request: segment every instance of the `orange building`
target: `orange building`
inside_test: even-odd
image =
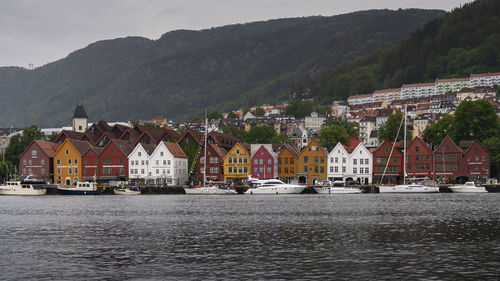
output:
[[[73,185],[82,179],[82,156],[91,146],[89,142],[80,140],[69,139],[65,139],[63,143],[59,147],[55,153],[53,157],[54,161],[54,183],[58,184]]]
[[[296,174],[299,182],[299,184],[309,184],[307,185],[315,184],[319,181],[323,181],[327,179],[327,159],[328,153],[320,145],[318,140],[312,139],[307,146],[303,148],[299,155],[298,165]]]
[[[224,156],[223,161],[224,178],[225,182],[238,182],[247,180],[249,175],[251,174],[250,163],[251,157],[248,145],[237,142],[229,152]]]
[[[278,154],[278,177],[285,182],[289,182],[296,178],[297,166],[299,151],[295,146],[287,144],[282,146]]]

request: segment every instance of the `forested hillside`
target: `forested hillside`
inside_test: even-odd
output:
[[[291,86],[299,81],[306,81],[316,77],[325,70],[356,59],[377,49],[386,49],[406,38],[415,30],[431,20],[445,16],[444,11],[411,9],[398,11],[382,10],[365,11],[330,17],[311,17],[275,20],[222,27],[199,31],[176,31],[167,33],[157,40],[134,37],[100,41],[74,52],[65,58],[30,71],[20,68],[0,68],[0,126],[10,126],[21,127],[26,125],[53,126],[68,125],[76,104],[83,102],[91,121],[104,120],[108,121],[150,119],[156,117],[163,117],[180,119],[194,116],[205,108],[228,110],[277,100],[279,96],[285,99]]]
[[[387,50],[379,50],[354,61],[326,71],[319,78],[296,84],[290,91],[291,97],[314,97],[323,102],[328,102],[332,100],[344,100],[351,95],[371,93],[375,89],[398,88],[404,83],[434,82],[436,78],[468,77],[472,73],[500,72],[500,1],[494,0],[477,0],[453,11],[445,17],[434,20],[412,34],[409,39],[405,40],[396,46]]]

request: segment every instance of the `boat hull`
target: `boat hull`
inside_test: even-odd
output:
[[[141,193],[141,191],[140,190],[122,189],[113,189],[114,195],[140,195]]]
[[[338,187],[314,187],[314,190],[319,194],[358,194],[363,192],[358,188]]]
[[[13,195],[30,196],[45,195],[47,190],[45,189],[40,189],[22,188],[0,188],[0,195]]]
[[[289,194],[300,194],[305,188],[305,186],[289,186],[285,187],[282,186],[278,187],[265,187],[249,188],[245,193],[245,194],[258,195]]]
[[[191,195],[233,195],[238,193],[235,190],[231,189],[226,189],[215,187],[198,187],[194,188],[184,188],[186,194]]]
[[[79,190],[68,188],[57,188],[58,192],[62,195],[98,195],[102,194],[102,191],[100,190]]]
[[[439,189],[440,188],[431,186],[413,185],[398,185],[394,186],[379,186],[379,193],[439,193]]]
[[[450,190],[454,193],[485,193],[488,191],[483,187],[449,187]]]

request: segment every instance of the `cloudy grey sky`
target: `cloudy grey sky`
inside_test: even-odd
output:
[[[140,36],[157,40],[163,33],[178,29],[192,29],[196,30],[236,23],[241,23],[287,17],[297,17],[315,15],[331,16],[359,10],[374,9],[421,8],[450,10],[472,0],[0,0],[0,66],[16,66],[27,67],[31,62],[36,67],[66,57],[69,53],[99,40],[130,36]]]

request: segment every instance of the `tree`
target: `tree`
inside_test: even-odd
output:
[[[332,108],[330,106],[326,105],[321,105],[323,106],[316,106],[315,111],[324,116],[328,118],[331,114],[332,112]]]
[[[47,136],[47,141],[53,142],[57,137],[59,134],[56,132],[52,132],[51,134]]]
[[[464,140],[478,140],[481,142],[488,138],[500,136],[500,122],[498,117],[495,112],[493,105],[488,100],[480,100],[476,101],[463,101],[456,110],[452,126],[451,138],[456,142]]]
[[[443,114],[438,121],[425,129],[422,136],[425,142],[432,144],[435,147],[437,147],[451,131],[452,125],[454,120],[454,116],[449,114]]]
[[[19,165],[19,157],[22,153],[33,140],[37,140],[44,139],[46,136],[37,126],[33,125],[32,126],[24,128],[22,134],[17,134],[12,136],[7,147],[5,151],[5,160],[17,166]]]
[[[229,119],[238,119],[239,117],[236,113],[232,112],[229,112],[226,118]]]
[[[347,131],[344,127],[337,125],[332,125],[332,126],[325,128],[321,129],[319,136],[319,140],[321,145],[326,148],[330,151],[331,150],[336,146],[338,142],[347,142],[350,136],[347,132]]]
[[[273,128],[265,125],[263,126],[257,126],[250,129],[246,135],[246,136],[245,140],[249,143],[254,144],[259,143],[263,144],[267,143],[271,143],[271,141],[276,135],[276,133]]]
[[[344,119],[335,117],[330,117],[332,118],[328,118],[322,126],[322,128],[327,128],[336,125],[340,126],[346,129],[347,133],[349,136],[354,135],[358,135],[358,131],[357,124],[353,122],[350,122]]]
[[[400,112],[395,113],[389,116],[387,122],[379,128],[378,133],[378,137],[379,143],[386,139],[392,142],[393,140],[399,141],[403,140],[404,136],[404,128],[402,122],[404,118],[403,114]],[[411,130],[407,132],[407,138],[411,139]],[[399,135],[398,133],[399,130]]]
[[[208,112],[207,119],[209,120],[218,119],[222,119],[223,117],[222,113],[216,110],[214,110],[209,113]]]
[[[285,110],[285,115],[291,115],[298,119],[302,119],[306,116],[309,116],[313,111],[315,107],[314,101],[310,100],[293,100],[287,107]]]
[[[224,134],[228,134],[233,136],[237,138],[237,139],[244,140],[245,138],[245,132],[239,129],[236,125],[230,124],[228,125],[221,128],[221,129]]]
[[[260,107],[256,108],[254,112],[252,113],[256,116],[257,116],[261,117],[265,115],[265,110]]]
[[[500,137],[496,136],[498,137],[494,137],[483,140],[483,142],[482,143],[488,152],[490,156],[490,176],[493,177],[499,178],[500,176]]]

